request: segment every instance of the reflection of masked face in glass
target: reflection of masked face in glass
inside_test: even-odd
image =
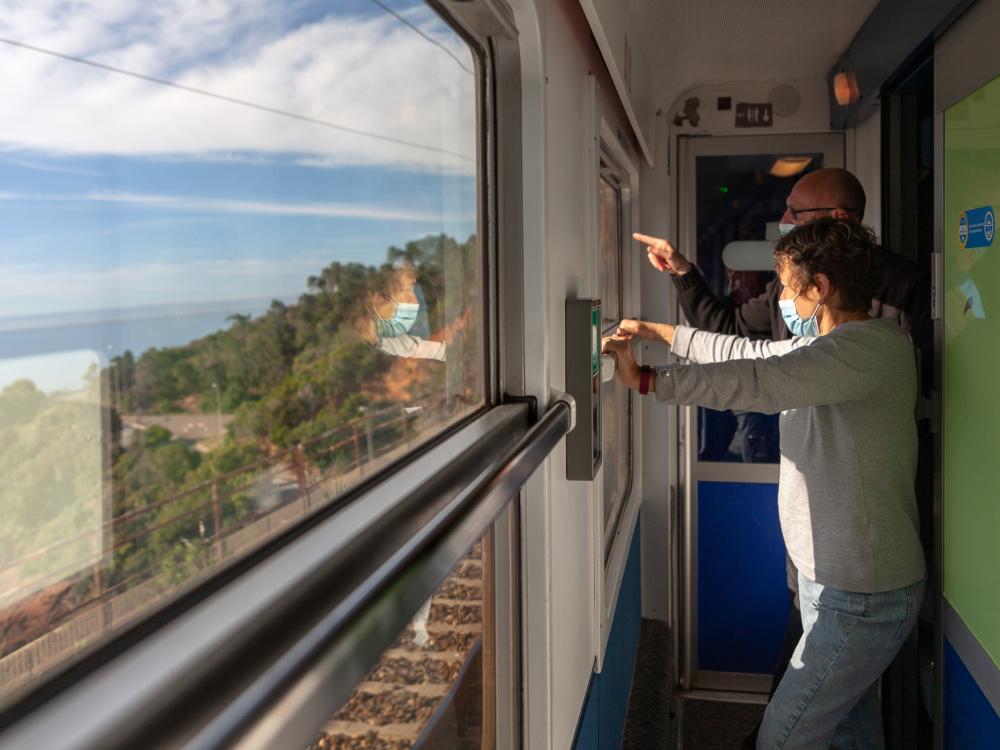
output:
[[[398,301],[395,297],[391,297],[396,306],[392,317],[387,319],[382,317],[375,308],[371,308],[375,316],[376,331],[379,338],[390,338],[408,334],[416,322],[420,309],[419,303],[407,303]]]

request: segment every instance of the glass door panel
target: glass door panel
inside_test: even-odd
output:
[[[727,265],[724,252],[730,242],[776,240],[776,226],[785,209],[785,200],[795,181],[804,174],[823,167],[823,153],[801,153],[698,156],[696,166],[696,257],[698,265],[714,294],[734,309],[763,293],[774,276],[769,257],[761,256],[734,269]],[[699,435],[698,460],[745,463],[778,463],[778,416],[741,411],[721,412],[700,408],[698,414]],[[789,176],[782,164],[790,164],[800,169]]]
[[[779,441],[777,415],[684,408],[681,458],[685,488],[681,522],[685,536],[680,626],[685,646],[680,655],[682,680],[685,687],[766,692],[781,648],[789,607],[784,547],[776,511]],[[843,137],[832,134],[682,139],[679,248],[698,265],[715,297],[735,309],[762,293],[774,275],[770,241],[778,238],[777,226],[792,186],[803,174],[825,167],[838,167],[843,165]]]

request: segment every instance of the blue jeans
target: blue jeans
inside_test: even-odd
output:
[[[861,593],[839,590],[815,582],[798,573],[803,635],[796,648],[789,666],[765,712],[757,742],[757,750],[855,750],[880,750],[884,744],[878,688],[878,680],[902,646],[916,621],[925,590],[925,581],[887,592]]]

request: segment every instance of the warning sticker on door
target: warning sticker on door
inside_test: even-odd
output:
[[[958,235],[960,243],[963,248],[986,248],[992,245],[995,229],[995,213],[992,205],[963,211],[959,218]]]

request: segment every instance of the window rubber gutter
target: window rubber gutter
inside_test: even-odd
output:
[[[282,748],[308,745],[328,718],[347,698],[390,644],[573,425],[575,408],[569,396],[551,402],[543,418],[530,426],[528,403],[498,405],[285,547],[99,669],[64,688],[47,701],[0,728],[0,748],[228,748]]]

